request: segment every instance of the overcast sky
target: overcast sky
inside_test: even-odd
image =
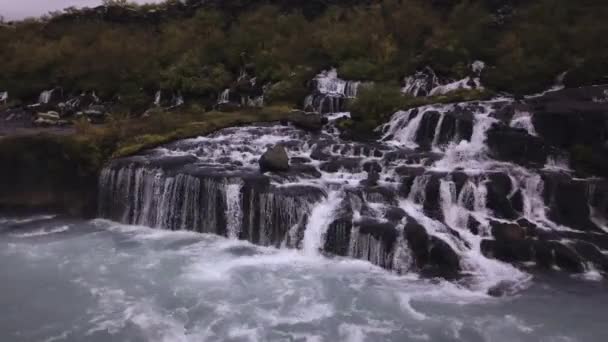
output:
[[[82,7],[93,7],[101,4],[102,0],[0,0],[0,15],[9,20],[21,19],[26,17],[43,15],[51,11],[60,10],[71,6]],[[135,2],[143,3],[148,2],[159,2],[162,0],[135,0]]]

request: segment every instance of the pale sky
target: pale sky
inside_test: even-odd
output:
[[[60,10],[71,6],[80,7],[94,7],[100,5],[103,0],[0,0],[0,15],[4,17],[7,20],[23,19],[24,17],[39,16],[45,14],[51,11]],[[143,3],[161,2],[163,0],[136,0],[134,2]]]

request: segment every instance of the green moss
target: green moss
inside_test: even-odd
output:
[[[166,113],[161,115],[170,118],[171,123],[159,126],[152,124],[152,127],[146,128],[137,128],[143,131],[143,133],[130,136],[120,140],[117,144],[116,150],[112,154],[113,158],[128,156],[139,152],[143,150],[155,147],[172,141],[206,135],[223,128],[236,126],[259,122],[272,122],[287,119],[289,113],[291,108],[283,106],[274,106],[258,109],[254,109],[236,112],[228,112],[188,113]],[[155,131],[155,134],[150,134],[151,131]]]

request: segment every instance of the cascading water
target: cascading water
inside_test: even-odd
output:
[[[333,128],[315,134],[303,132],[291,126],[261,125],[224,129],[209,136],[179,141],[133,157],[116,160],[103,171],[100,180],[100,212],[102,216],[125,222],[167,229],[185,229],[218,234],[235,239],[245,239],[261,245],[303,249],[304,254],[314,256],[328,252],[360,259],[399,272],[418,271],[453,277],[462,277],[465,285],[476,290],[487,291],[500,284],[512,287],[527,281],[528,275],[506,262],[531,262],[556,263],[563,268],[573,264],[562,261],[570,254],[553,240],[540,240],[539,235],[569,233],[573,231],[557,210],[567,205],[544,185],[548,178],[552,183],[551,190],[559,186],[562,178],[554,176],[555,171],[535,167],[526,167],[497,159],[486,142],[495,127],[522,131],[510,117],[506,123],[495,116],[496,112],[513,104],[508,98],[489,101],[427,106],[395,113],[387,125],[377,128],[383,132],[382,140],[374,143],[361,143],[341,140]],[[276,144],[284,146],[291,161],[290,171],[279,174],[259,172],[258,160],[265,151]],[[329,73],[326,79],[321,79],[319,89],[345,95],[352,92],[346,83],[335,80]],[[586,213],[597,216],[584,222],[590,226],[602,216],[596,205]],[[542,248],[549,250],[547,259],[541,259]]]
[[[344,112],[346,101],[357,97],[358,90],[362,83],[357,81],[348,81],[339,78],[336,68],[319,73],[312,81],[313,85],[313,92],[304,99],[304,109],[320,113],[331,113]]]
[[[311,256],[319,255],[319,253],[322,249],[325,241],[325,236],[330,224],[335,220],[335,212],[341,201],[341,194],[337,191],[331,191],[329,195],[314,207],[311,212],[304,234],[302,245],[304,253]]]
[[[50,89],[52,90],[48,90],[42,91],[40,95],[39,96],[38,103],[41,104],[48,104],[50,101],[52,97],[55,90],[56,89]]]
[[[239,235],[242,223],[243,216],[242,207],[242,196],[241,191],[243,186],[242,181],[238,180],[233,183],[229,183],[225,185],[226,209],[227,234],[229,238],[237,239]]]

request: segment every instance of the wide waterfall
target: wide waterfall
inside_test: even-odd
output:
[[[515,102],[507,97],[488,101],[426,106],[395,113],[388,123],[378,128],[381,139],[373,144],[341,140],[331,127],[319,133],[308,133],[288,125],[261,124],[221,130],[208,136],[174,142],[138,155],[113,161],[103,170],[100,181],[100,216],[126,223],[173,230],[189,230],[251,241],[259,245],[302,249],[306,255],[332,254],[361,259],[399,273],[416,272],[453,279],[479,291],[496,291],[498,287],[517,288],[530,279],[525,269],[541,265],[579,273],[592,272],[605,266],[602,258],[594,257],[608,250],[603,234],[597,241],[592,236],[606,231],[605,198],[596,189],[605,187],[605,182],[598,179],[576,179],[570,174],[564,158],[548,150],[535,162],[524,164],[511,161],[491,142],[505,130],[537,138],[530,117],[535,114],[513,111],[513,117],[504,118],[499,114],[511,109]],[[267,149],[278,144],[284,146],[290,159],[290,171],[260,174],[258,160]],[[319,88],[344,96],[352,94],[348,84],[332,79],[317,79]],[[552,167],[559,159],[561,167]]]
[[[358,91],[360,87],[365,85],[363,82],[344,80],[338,77],[337,69],[331,69],[321,73],[314,78],[311,83],[312,92],[304,99],[304,109],[308,111],[326,114],[344,112],[348,101],[357,97]]]

